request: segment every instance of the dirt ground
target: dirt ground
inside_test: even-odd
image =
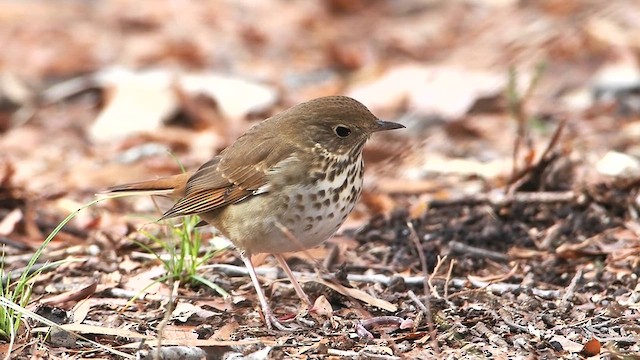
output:
[[[3,285],[16,281],[37,249],[68,215],[76,214],[48,243],[33,266],[43,271],[35,278],[27,310],[49,320],[26,314],[14,342],[0,338],[0,352],[17,359],[119,358],[210,359],[414,359],[640,359],[640,196],[640,3],[634,1],[506,0],[142,1],[4,1],[0,2],[0,214],[1,270]],[[100,201],[74,214],[108,186],[178,173],[182,166],[193,170],[226,147],[253,124],[295,104],[315,97],[340,94],[355,97],[381,118],[401,122],[407,129],[375,135],[365,148],[365,183],[361,201],[336,235],[320,247],[284,256],[316,306],[307,312],[274,259],[264,253],[252,257],[275,313],[295,331],[267,330],[250,278],[238,255],[214,229],[202,228],[194,253],[204,259],[196,275],[222,288],[219,292],[184,275],[162,282],[181,233],[177,223],[154,221],[172,204],[169,199],[141,197]]]

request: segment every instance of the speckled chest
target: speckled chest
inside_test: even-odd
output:
[[[358,153],[352,158],[348,158],[343,161],[337,160],[330,166],[326,172],[318,171],[309,175],[310,181],[302,186],[288,187],[287,191],[283,191],[281,200],[286,209],[280,216],[280,224],[292,233],[300,243],[301,247],[308,248],[318,245],[335,233],[353,209],[360,195],[362,189],[363,169],[362,154]],[[290,242],[289,239],[283,238],[284,242]]]

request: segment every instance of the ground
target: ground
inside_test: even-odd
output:
[[[518,0],[232,1],[4,1],[1,6],[0,101],[0,240],[3,245],[2,284],[17,284],[19,275],[39,270],[15,341],[0,339],[0,351],[18,359],[153,357],[161,341],[163,358],[235,358],[516,359],[640,359],[640,237],[639,212],[640,58],[640,4],[633,1]],[[182,167],[193,170],[233,142],[250,125],[304,100],[336,94],[355,97],[381,118],[401,122],[407,129],[374,135],[365,150],[365,180],[362,198],[339,232],[320,247],[284,256],[315,305],[311,312],[301,303],[272,256],[254,255],[263,287],[277,315],[296,331],[267,330],[254,289],[237,253],[212,228],[185,229],[176,222],[155,221],[173,202],[165,198],[103,199],[75,213],[108,186],[178,173]],[[160,283],[181,258],[179,249],[201,262]],[[71,213],[73,218],[60,230],[55,228]],[[32,258],[44,241],[43,252]]]

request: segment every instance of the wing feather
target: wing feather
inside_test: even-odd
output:
[[[190,177],[186,185],[185,196],[163,215],[162,219],[207,212],[242,201],[248,197],[268,192],[269,188],[269,178],[273,173],[273,168],[278,169],[281,162],[290,162],[294,157],[295,147],[289,146],[279,137],[270,132],[256,132],[259,125],[251,129],[220,154],[204,164]]]

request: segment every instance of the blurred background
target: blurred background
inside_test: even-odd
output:
[[[110,184],[175,170],[175,161],[166,155],[165,148],[176,154],[187,167],[196,166],[227,145],[254,122],[301,101],[324,95],[342,94],[356,97],[380,117],[398,119],[410,128],[381,147],[373,144],[367,155],[374,162],[389,158],[407,180],[417,181],[422,190],[434,190],[425,182],[432,174],[451,173],[478,174],[492,181],[508,175],[517,125],[508,97],[511,74],[515,91],[524,98],[522,109],[535,123],[533,127],[544,147],[559,120],[571,120],[567,129],[581,138],[575,146],[592,150],[594,144],[607,144],[600,152],[616,147],[624,152],[638,152],[628,137],[637,132],[640,31],[640,4],[634,1],[526,0],[459,0],[189,1],[1,1],[0,17],[0,161],[11,168],[14,181],[37,192],[93,192]],[[402,185],[388,181],[386,191]],[[593,162],[605,154],[595,153]]]
[[[564,290],[576,273],[591,279],[609,279],[608,285],[587,289],[596,293],[615,283],[618,305],[637,284],[637,253],[614,257],[615,249],[638,249],[640,231],[625,221],[637,219],[636,179],[640,172],[640,2],[633,0],[232,0],[215,1],[163,0],[1,0],[0,5],[0,240],[9,245],[8,255],[30,254],[65,216],[93,198],[95,193],[111,185],[168,175],[197,167],[230,144],[251,125],[299,102],[326,95],[348,95],[362,102],[378,117],[403,123],[407,130],[375,135],[366,149],[366,175],[363,199],[345,225],[339,255],[357,272],[374,269],[384,273],[420,274],[417,253],[407,238],[407,219],[415,219],[430,269],[447,253],[457,259],[452,276],[511,274],[513,283]],[[146,197],[123,202],[103,202],[80,215],[51,244],[53,250],[77,244],[85,255],[90,244],[106,250],[82,270],[128,275],[149,265],[147,260],[128,258],[136,228],[153,220],[128,218],[131,213],[159,214],[156,204]],[[476,202],[488,201],[485,195],[554,191],[554,200],[567,206],[532,208],[527,201],[510,208],[499,202],[495,209],[459,207],[447,213],[435,207],[468,195]],[[583,246],[578,242],[604,235],[622,241],[615,247]],[[495,256],[474,255],[467,246],[489,247]],[[591,259],[619,261],[603,273]],[[576,241],[575,248],[558,250],[556,241]],[[575,189],[595,190],[586,197],[573,197]],[[506,259],[520,259],[518,271],[507,266]],[[566,323],[588,315],[564,313]],[[632,183],[619,188],[606,185],[621,179]],[[578,328],[579,343],[592,333]],[[64,269],[52,278],[74,278]],[[238,262],[231,254],[217,262]],[[449,241],[458,241],[458,255]]]

